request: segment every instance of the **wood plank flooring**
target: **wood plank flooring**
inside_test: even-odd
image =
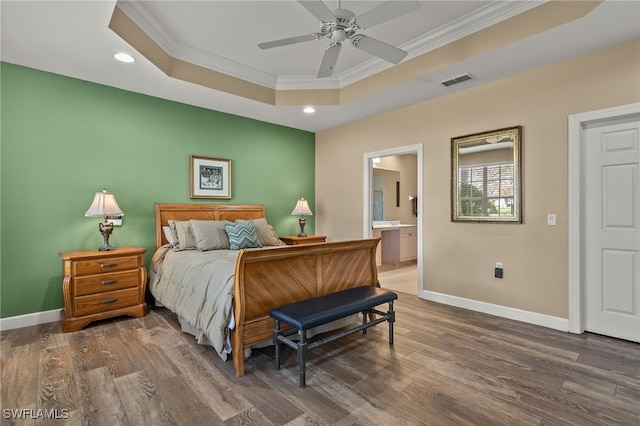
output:
[[[369,330],[366,336],[355,334],[309,352],[306,389],[299,389],[296,359],[291,350],[283,349],[283,370],[273,371],[273,347],[255,350],[247,363],[247,375],[236,378],[231,361],[223,362],[212,349],[196,344],[193,337],[182,333],[172,312],[155,307],[146,317],[136,319],[124,318],[99,322],[75,333],[62,333],[58,322],[0,333],[2,424],[35,425],[45,424],[86,425],[482,425],[640,425],[640,345],[592,334],[574,335],[424,301],[412,295],[398,293],[395,346],[388,345],[386,322]]]

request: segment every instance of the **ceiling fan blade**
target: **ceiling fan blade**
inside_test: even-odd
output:
[[[358,34],[352,38],[352,42],[353,46],[375,56],[394,64],[400,63],[406,56],[408,52],[373,38],[360,34]]]
[[[332,13],[322,1],[318,0],[298,0],[299,3],[318,19],[322,22],[332,22],[336,20],[335,16]]]
[[[293,44],[309,41],[316,40],[319,38],[316,34],[311,34],[307,35],[304,35],[282,39],[266,42],[258,43],[257,46],[262,49],[266,49],[288,45]]]
[[[327,46],[317,75],[318,78],[329,77],[332,75],[336,64],[341,47],[341,43],[332,43]]]
[[[356,17],[356,22],[359,27],[363,29],[370,28],[374,26],[393,19],[418,9],[421,5],[415,0],[410,1],[388,1]]]

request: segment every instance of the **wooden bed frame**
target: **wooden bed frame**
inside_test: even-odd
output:
[[[241,250],[236,265],[233,306],[236,325],[231,335],[232,353],[235,371],[238,376],[244,375],[244,349],[273,337],[274,321],[269,316],[270,310],[283,305],[359,286],[377,286],[376,249],[380,238],[304,245],[269,247],[261,249]],[[264,205],[192,204],[163,204],[155,203],[156,248],[167,243],[161,226],[167,226],[169,220],[226,220],[266,218]]]

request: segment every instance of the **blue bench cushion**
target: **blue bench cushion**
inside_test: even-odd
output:
[[[397,295],[391,291],[370,286],[362,286],[353,288],[303,301],[282,306],[271,311],[270,316],[299,330],[304,330],[355,314],[367,310],[384,303],[397,299]]]

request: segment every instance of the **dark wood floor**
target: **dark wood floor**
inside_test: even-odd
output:
[[[299,389],[295,357],[286,349],[281,372],[273,370],[273,347],[255,351],[247,363],[247,376],[236,378],[231,361],[223,362],[211,349],[195,344],[193,337],[181,333],[173,315],[165,309],[154,309],[145,318],[108,320],[74,333],[62,333],[58,323],[1,332],[2,370],[1,374],[2,424],[127,425],[179,424],[184,425],[271,425],[397,425],[404,424],[439,425],[535,425],[638,425],[640,421],[640,345],[591,334],[573,335],[420,300],[416,296],[398,294],[395,346],[388,346],[386,322],[370,330],[366,336],[356,334],[310,352],[306,389]],[[12,408],[35,417],[56,414],[69,419],[47,420],[40,419],[16,420],[9,418]]]

